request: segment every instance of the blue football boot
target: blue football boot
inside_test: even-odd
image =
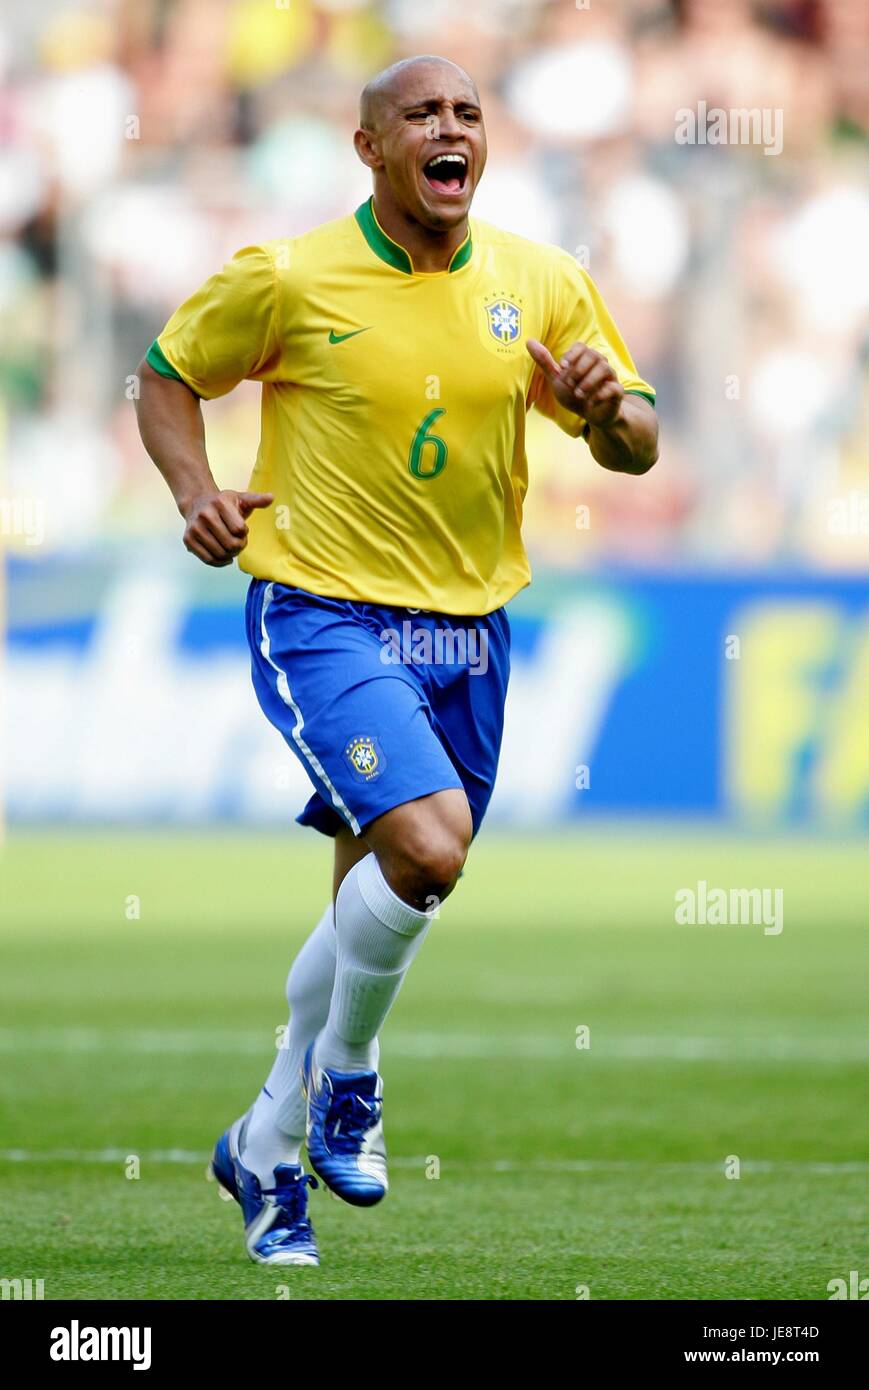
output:
[[[238,1137],[243,1120],[239,1120],[217,1140],[211,1163],[211,1172],[224,1190],[241,1205],[245,1223],[245,1245],[250,1258],[259,1263],[281,1265],[319,1265],[319,1256],[313,1230],[307,1215],[308,1187],[318,1186],[313,1176],[304,1174],[300,1164],[281,1164],[274,1169],[274,1187],[263,1188],[255,1174],[245,1167],[238,1154]]]
[[[382,1080],[376,1072],[343,1073],[315,1066],[312,1043],[306,1053],[302,1070],[302,1087],[307,1099],[307,1150],[311,1166],[329,1189],[348,1203],[359,1206],[371,1206],[380,1201],[388,1190],[385,1144],[382,1121]]]

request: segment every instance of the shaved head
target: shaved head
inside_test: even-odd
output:
[[[366,85],[361,94],[359,119],[360,125],[364,130],[375,131],[379,129],[385,111],[400,98],[403,78],[415,69],[435,65],[447,67],[464,78],[478,100],[476,85],[466,71],[450,60],[438,55],[417,55],[396,62],[373,77]]]
[[[420,55],[400,60],[371,78],[360,96],[360,124],[353,136],[357,156],[371,170],[376,213],[388,235],[418,256],[430,258],[435,267],[468,235],[467,218],[473,194],[486,162],[486,137],[479,95],[472,77],[456,63],[437,55]]]

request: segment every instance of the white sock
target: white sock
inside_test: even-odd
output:
[[[254,1172],[264,1186],[272,1186],[274,1167],[280,1163],[298,1163],[300,1149],[305,1133],[306,1104],[300,1088],[300,1070],[305,1051],[322,1028],[328,1015],[335,974],[336,942],[332,904],[330,903],[293,962],[287,979],[286,993],[291,1012],[289,1026],[265,1085],[248,1114],[241,1136],[241,1155],[243,1163]]]
[[[334,985],[328,1017],[315,1045],[316,1065],[343,1072],[376,1070],[378,1057],[377,1036],[432,920],[429,914],[414,909],[401,900],[388,885],[372,852],[354,866],[344,879],[336,898],[337,958]]]

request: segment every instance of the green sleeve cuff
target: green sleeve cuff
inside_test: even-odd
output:
[[[156,338],[148,350],[145,360],[157,373],[166,378],[174,379],[183,382],[183,379],[177,371],[168,360],[159,345]]]

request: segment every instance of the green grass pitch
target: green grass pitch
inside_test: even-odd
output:
[[[213,1139],[256,1095],[285,1015],[283,984],[291,956],[318,916],[328,892],[330,847],[315,835],[13,835],[0,855],[2,1122],[0,1126],[0,1277],[44,1279],[45,1298],[126,1299],[575,1299],[585,1285],[592,1299],[824,1299],[829,1279],[869,1270],[865,1232],[869,1145],[866,1099],[867,871],[865,845],[636,830],[530,838],[483,832],[458,890],[437,921],[384,1030],[382,1053],[392,1188],[381,1207],[358,1212],[317,1191],[311,1205],[323,1260],[319,1271],[254,1267],[244,1255],[238,1212],[202,1176]],[[674,892],[701,879],[718,886],[783,888],[785,930],[775,937],[756,926],[676,926]],[[738,1179],[724,1174],[730,1156],[741,1162]],[[138,1158],[140,1177],[126,1176],[128,1156]],[[591,1046],[575,1045],[584,1026]]]

